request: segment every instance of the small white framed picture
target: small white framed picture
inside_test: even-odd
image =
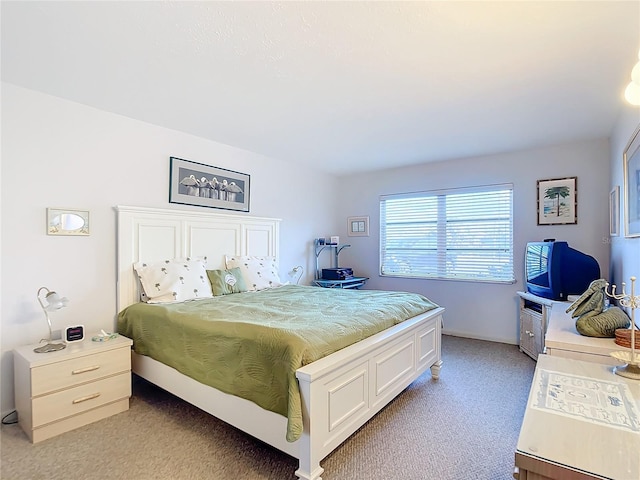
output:
[[[352,217],[348,217],[348,236],[369,236],[369,216],[354,216]]]
[[[611,189],[609,200],[610,229],[610,236],[618,236],[620,233],[620,187],[616,185],[612,191]]]

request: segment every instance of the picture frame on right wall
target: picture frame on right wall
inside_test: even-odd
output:
[[[620,232],[620,188],[617,184],[610,192],[609,201],[610,230],[610,236],[619,236]]]
[[[640,125],[632,135],[623,153],[624,191],[624,213],[625,237],[640,237]]]

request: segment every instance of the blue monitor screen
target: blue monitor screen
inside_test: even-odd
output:
[[[597,261],[591,256],[569,247],[567,242],[547,241],[549,242],[531,242],[527,244],[525,259],[525,267],[527,290],[534,295],[554,300],[566,300],[569,295],[579,295],[586,291],[592,281],[600,278],[600,269]]]
[[[526,257],[526,271],[527,281],[541,286],[548,287],[549,285],[549,276],[548,272],[549,264],[549,255],[550,249],[549,244],[541,243],[529,244]]]

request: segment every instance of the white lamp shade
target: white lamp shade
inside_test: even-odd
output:
[[[68,304],[68,299],[65,297],[60,298],[57,292],[53,291],[48,293],[45,297],[47,304],[44,308],[48,311],[53,311],[58,310],[64,307]]]

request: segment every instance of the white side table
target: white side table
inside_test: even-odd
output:
[[[14,350],[15,400],[19,423],[33,444],[57,435],[127,410],[131,393],[131,339],[122,336],[103,342],[93,342],[90,334],[84,341],[67,345],[65,349],[49,353],[36,353],[32,350],[39,344],[23,346]]]
[[[611,366],[602,364],[547,355],[539,355],[538,360],[516,449],[514,478],[521,480],[597,480],[611,479],[628,480],[640,478],[640,382],[615,375]]]

